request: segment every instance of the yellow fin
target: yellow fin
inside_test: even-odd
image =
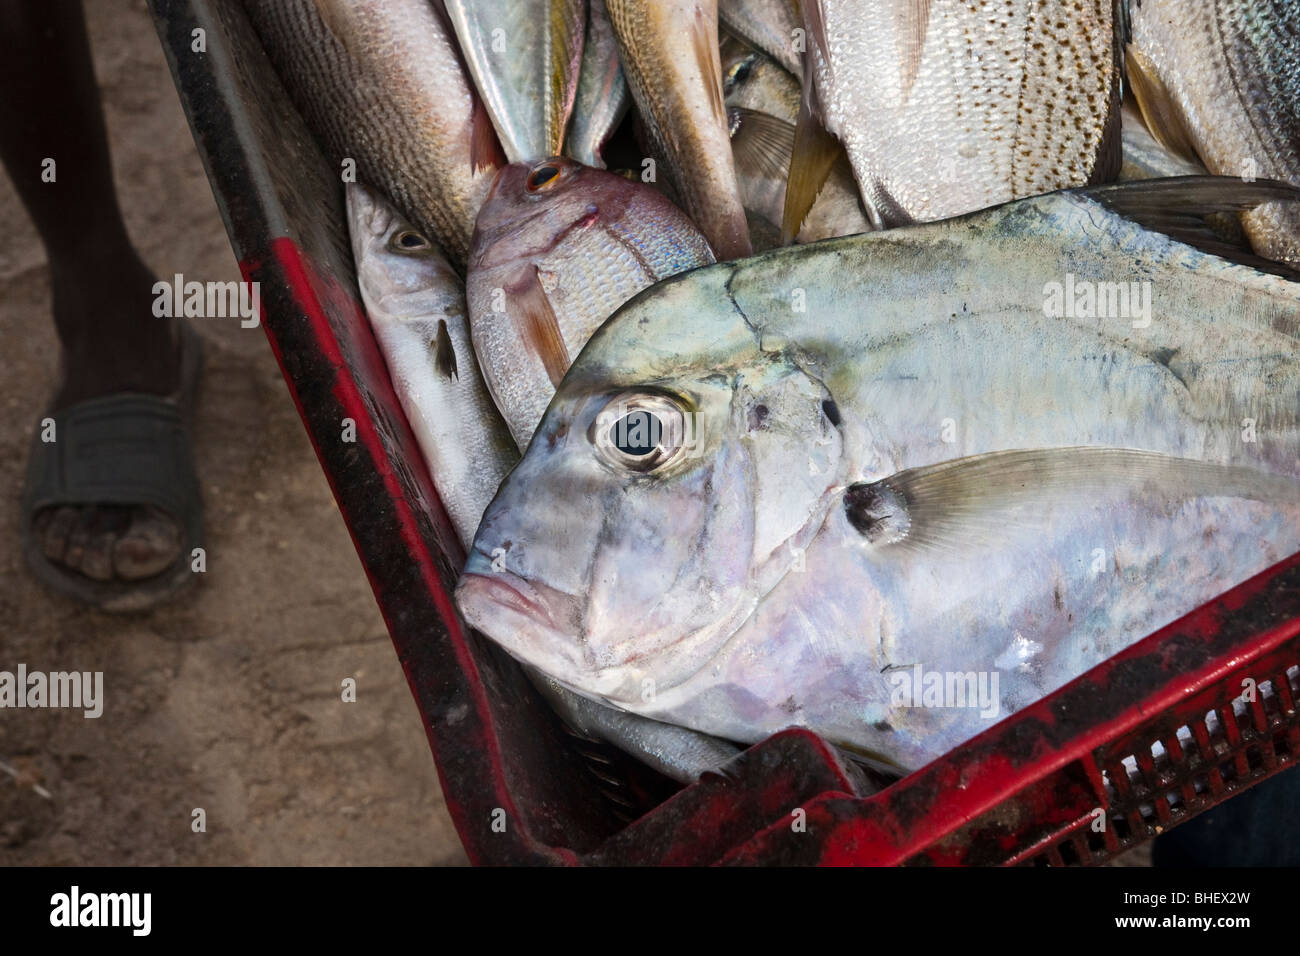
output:
[[[1199,161],[1190,133],[1170,93],[1158,77],[1152,63],[1131,43],[1126,49],[1126,65],[1129,82],[1148,130],[1160,145],[1188,160]]]
[[[788,245],[793,241],[824,185],[835,162],[842,152],[839,142],[822,126],[805,97],[801,105],[794,132],[793,148],[791,153],[782,221],[782,245]]]

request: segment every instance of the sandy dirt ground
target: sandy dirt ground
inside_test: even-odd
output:
[[[196,421],[196,455],[206,507],[208,571],[181,601],[150,614],[124,618],[80,609],[46,593],[26,572],[21,552],[19,497],[27,450],[57,373],[57,347],[48,313],[50,293],[42,248],[7,177],[0,176],[0,340],[5,343],[0,392],[0,669],[104,671],[103,717],[58,710],[0,710],[0,758],[19,775],[0,774],[0,864],[457,864],[466,860],[445,808],[420,719],[351,542],[260,329],[241,329],[236,318],[202,321],[208,359]],[[103,93],[119,194],[135,244],[159,275],[207,281],[240,278],[143,0],[91,0],[86,4],[96,71]],[[339,687],[346,676],[357,679],[357,702],[343,703]],[[191,829],[196,807],[206,813],[206,833]]]

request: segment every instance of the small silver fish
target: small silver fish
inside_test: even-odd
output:
[[[774,116],[790,124],[795,124],[798,115],[801,93],[798,80],[770,58],[739,43],[724,43],[722,50],[724,104],[729,108],[745,109]]]
[[[519,455],[484,383],[473,353],[463,283],[436,245],[408,221],[380,193],[354,182],[346,185],[347,212],[360,293],[396,391],[432,475],[436,489],[463,544],[471,542],[483,512]]]
[[[807,727],[882,768],[915,769],[1220,593],[1300,549],[1300,283],[1201,251],[1218,245],[1193,215],[1300,197],[1283,183],[1177,178],[1048,194],[946,221],[833,240],[697,270],[655,285],[602,324],[564,379],[524,457],[487,511],[456,594],[465,618],[509,651],[580,694],[719,737],[749,743],[790,725]]]
[[[652,139],[656,162],[665,168],[676,195],[720,259],[732,259],[749,255],[751,247],[733,166],[723,96],[717,25],[717,0],[606,0],[630,90]]]

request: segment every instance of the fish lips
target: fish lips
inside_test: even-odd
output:
[[[505,569],[493,570],[492,559],[475,550],[455,590],[456,602],[467,623],[491,638],[514,656],[585,695],[617,697],[627,689],[628,678],[621,667],[602,672],[589,647],[576,636],[579,632],[565,619],[577,620],[580,610],[578,598],[540,583],[527,580]]]

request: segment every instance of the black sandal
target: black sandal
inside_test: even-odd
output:
[[[34,575],[55,592],[111,612],[144,611],[168,600],[192,580],[193,549],[202,547],[202,505],[186,423],[192,409],[202,363],[201,338],[181,323],[182,378],[179,392],[170,398],[136,393],[120,393],[84,401],[47,415],[55,421],[55,442],[41,441],[41,429],[33,439],[23,499],[27,519],[24,547],[27,562]],[[65,505],[152,505],[171,515],[181,526],[185,546],[172,564],[155,576],[138,580],[97,581],[48,560],[32,525],[43,509]]]

